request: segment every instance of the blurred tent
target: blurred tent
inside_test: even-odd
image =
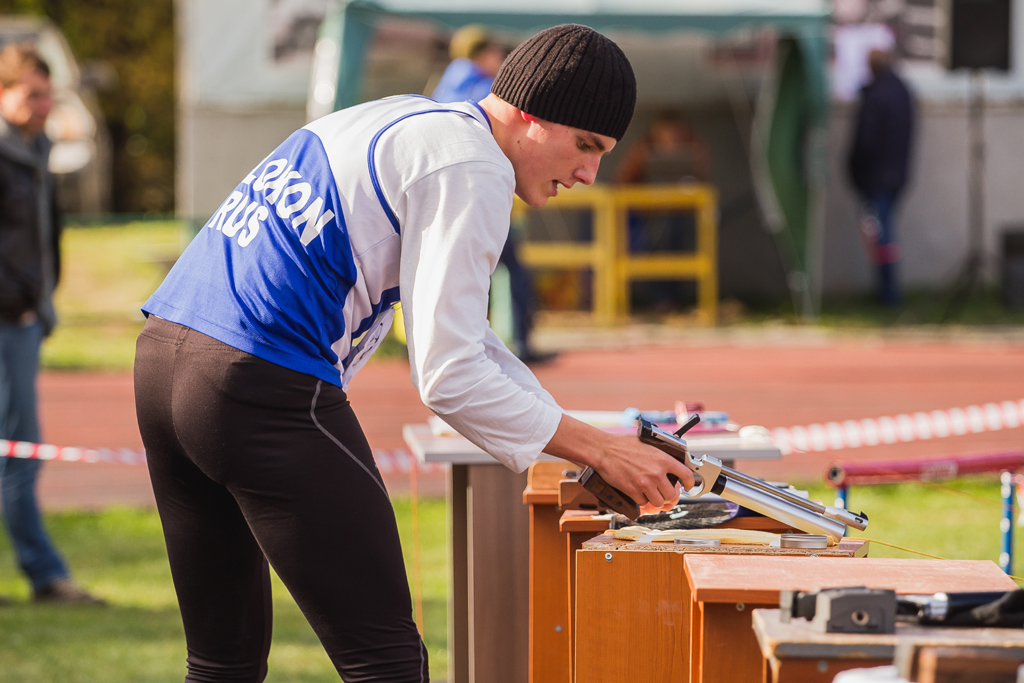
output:
[[[826,0],[634,0],[628,3],[587,0],[563,0],[553,12],[551,3],[544,0],[356,0],[334,3],[322,24],[316,47],[307,111],[310,119],[358,103],[363,85],[366,57],[376,26],[388,17],[427,21],[451,31],[473,22],[511,33],[528,34],[561,23],[582,23],[607,34],[655,34],[695,32],[716,37],[750,30],[771,29],[777,37],[774,68],[760,91],[749,139],[749,152],[756,193],[766,225],[774,235],[788,274],[788,283],[797,310],[810,317],[817,312],[820,299],[828,91],[826,84],[826,30],[831,10]]]

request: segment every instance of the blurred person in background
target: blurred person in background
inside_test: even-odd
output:
[[[452,59],[431,95],[437,102],[478,102],[488,96],[495,78],[508,52],[505,46],[497,42],[482,25],[469,25],[456,30],[449,43],[449,54]],[[499,259],[508,271],[512,306],[512,324],[513,350],[520,359],[531,364],[547,362],[554,359],[556,354],[535,352],[529,340],[532,329],[535,304],[531,274],[519,261],[517,256],[520,240],[518,227],[512,226]]]
[[[672,111],[665,111],[656,115],[645,135],[627,150],[614,175],[614,182],[618,184],[662,184],[703,183],[709,181],[711,156],[709,146],[696,134],[679,113]],[[692,251],[696,249],[696,217],[693,211],[647,212],[634,210],[628,213],[628,244],[630,253],[671,252]],[[666,314],[681,309],[683,296],[682,289],[690,284],[678,281],[654,280],[637,282],[632,285],[641,306],[649,306],[655,313]]]
[[[41,439],[37,410],[36,381],[41,343],[57,323],[51,296],[60,274],[60,219],[53,178],[47,169],[51,143],[42,131],[53,104],[49,67],[29,44],[11,44],[0,51],[0,439],[38,443]],[[0,491],[4,521],[11,538],[19,566],[31,582],[34,600],[83,603],[101,603],[70,580],[67,567],[45,532],[36,496],[36,484],[43,461],[0,456]]]
[[[431,98],[439,102],[456,102],[469,101],[478,102],[489,95],[495,78],[507,54],[506,48],[494,40],[485,27],[478,25],[468,25],[457,30],[452,36],[449,42],[449,55],[452,61],[448,65],[433,91]]]
[[[906,85],[892,69],[892,51],[871,50],[868,59],[873,79],[862,88],[848,163],[849,177],[865,207],[860,226],[861,237],[869,258],[876,268],[879,301],[884,306],[895,307],[903,303],[897,273],[897,265],[901,257],[900,247],[895,235],[894,216],[896,202],[907,180],[913,127],[914,107],[911,95]]]
[[[655,183],[708,182],[710,175],[710,148],[692,129],[680,114],[670,111],[658,113],[644,137],[628,149],[615,174],[615,182],[623,184]]]

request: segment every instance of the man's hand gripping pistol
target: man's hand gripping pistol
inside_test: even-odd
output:
[[[638,438],[643,442],[658,448],[681,462],[694,472],[696,483],[693,489],[680,491],[681,496],[690,499],[699,498],[709,492],[808,533],[829,535],[837,542],[845,534],[847,525],[862,531],[867,528],[868,518],[863,512],[855,514],[841,508],[821,505],[791,492],[723,465],[721,461],[708,455],[693,457],[681,436],[700,421],[696,414],[674,434],[664,431],[645,419],[638,420]],[[640,516],[640,510],[636,503],[621,491],[607,484],[595,470],[587,467],[578,478],[581,484],[598,498],[602,505],[634,521]],[[679,480],[670,475],[673,484]]]

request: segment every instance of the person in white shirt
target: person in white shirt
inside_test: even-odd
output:
[[[543,452],[595,468],[606,480],[649,509],[672,507],[679,494],[669,475],[692,487],[692,473],[673,458],[628,436],[612,436],[569,417],[487,326],[488,283],[507,235],[513,194],[540,207],[562,187],[593,183],[602,157],[625,134],[635,106],[635,80],[628,60],[612,41],[584,26],[567,25],[545,30],[516,48],[505,61],[488,97],[479,103],[443,104],[413,95],[368,102],[321,118],[293,134],[245,177],[193,241],[143,309],[148,317],[135,357],[137,410],[186,634],[189,681],[263,680],[270,637],[269,562],[289,589],[345,681],[426,681],[427,655],[416,629],[392,507],[344,388],[388,331],[397,302],[403,307],[412,377],[425,404],[470,440],[513,470],[522,471]]]

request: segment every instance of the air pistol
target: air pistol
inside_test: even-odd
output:
[[[856,514],[841,508],[823,505],[765,481],[745,474],[722,464],[721,460],[705,454],[697,458],[691,454],[682,435],[699,422],[699,416],[695,415],[675,433],[667,432],[646,419],[639,418],[637,435],[640,440],[661,450],[681,462],[695,474],[694,488],[679,491],[682,498],[695,499],[710,493],[810,534],[825,534],[837,542],[845,535],[847,526],[860,530],[866,529],[869,520],[863,512]],[[598,498],[602,506],[636,521],[640,514],[639,506],[623,492],[607,484],[596,471],[588,467],[579,476],[580,483]],[[678,478],[670,474],[670,480],[678,483]]]

